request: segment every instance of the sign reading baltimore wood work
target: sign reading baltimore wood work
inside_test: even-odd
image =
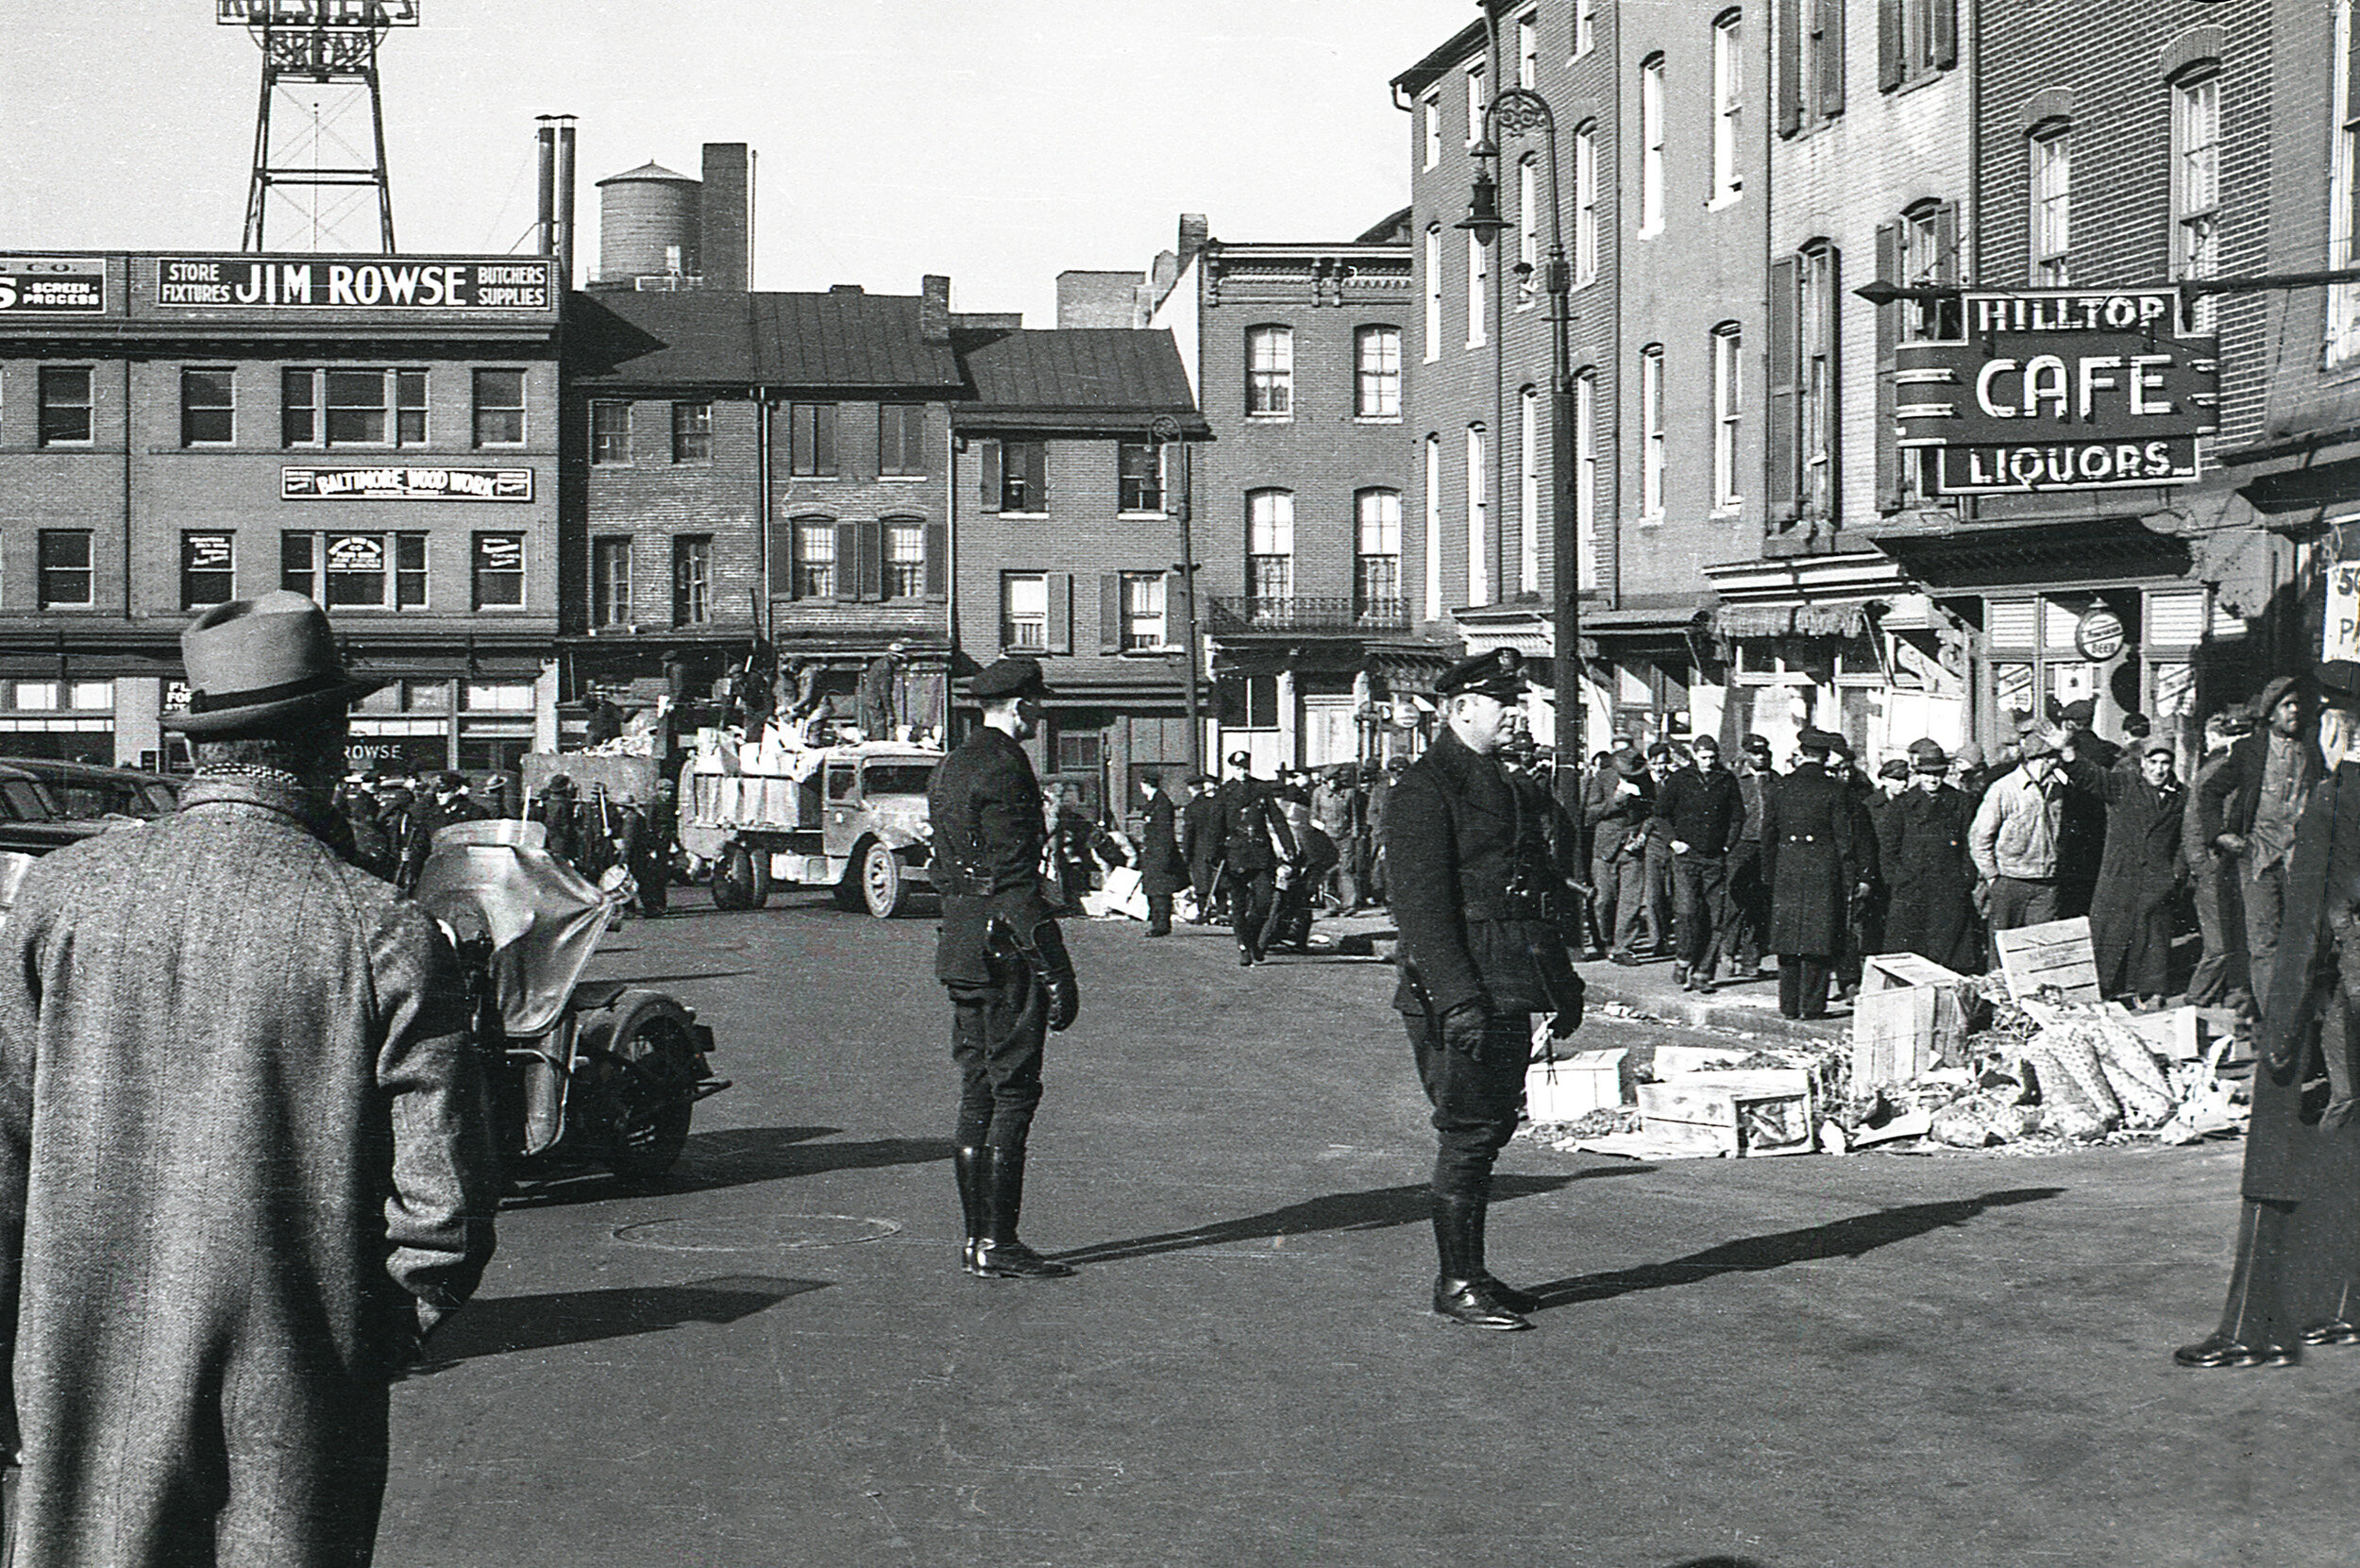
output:
[[[2070,290],[1964,295],[1960,313],[1964,338],[1903,343],[1896,349],[1896,411],[1902,447],[1936,452],[1940,489],[1952,494],[2002,494],[2156,486],[2194,482],[2199,477],[2197,439],[2215,430],[2217,407],[2217,356],[2215,339],[2179,336],[2176,289],[2120,291]]]
[[[157,261],[156,299],[160,306],[216,309],[453,310],[551,310],[556,302],[551,262],[535,259],[348,259],[224,256],[162,258]]]
[[[102,258],[0,255],[0,312],[12,314],[38,313],[96,314],[105,312],[105,264]]]
[[[375,467],[282,467],[282,500],[414,500],[531,501],[533,497],[533,469],[459,469],[436,467],[382,466]]]

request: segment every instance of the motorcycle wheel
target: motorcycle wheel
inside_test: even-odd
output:
[[[694,1102],[688,1097],[700,1076],[695,1043],[683,1011],[668,998],[642,992],[635,1001],[627,993],[582,1044],[583,1053],[603,1055],[601,1081],[614,1104],[614,1143],[605,1161],[615,1175],[628,1181],[649,1182],[668,1173],[683,1153],[691,1125]]]

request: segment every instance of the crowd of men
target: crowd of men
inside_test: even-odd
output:
[[[2193,788],[2179,778],[2178,744],[2130,714],[2115,739],[2095,733],[2091,702],[2065,704],[2048,723],[2019,715],[2013,736],[1987,760],[1979,748],[1920,739],[1871,767],[1841,733],[1807,728],[1782,773],[1764,736],[1746,735],[1731,767],[1711,736],[1598,752],[1577,794],[1591,846],[1587,953],[1627,965],[1669,955],[1681,986],[1699,991],[1757,974],[1765,956],[1779,960],[1782,1012],[1823,1017],[1830,989],[1849,1000],[1865,954],[1909,951],[1964,973],[1995,966],[1994,933],[2086,915],[2105,994],[2150,1009],[2175,994],[2200,1004],[2252,1005],[2267,990],[2292,821],[2290,784],[2264,792],[2258,779],[2268,733],[2289,747],[2304,700],[2291,681],[2273,683],[2251,708],[2226,709],[2207,720]],[[2201,933],[2202,957],[2183,982],[2170,969],[2173,936],[2190,922]]]
[[[449,770],[427,773],[354,772],[346,775],[334,793],[341,846],[355,864],[407,892],[413,890],[437,831],[457,822],[509,818],[544,823],[548,851],[594,882],[617,866],[629,874],[629,895],[638,914],[665,914],[676,856],[677,818],[672,782],[661,779],[649,803],[611,795],[595,783],[585,794],[567,774],[552,775],[536,798],[528,799],[507,773],[491,773],[479,791],[465,773]]]

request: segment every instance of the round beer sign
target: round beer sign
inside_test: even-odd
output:
[[[2075,638],[2077,648],[2083,658],[2095,662],[2110,660],[2121,652],[2127,642],[2126,629],[2120,616],[2102,605],[2093,607],[2080,616],[2076,626]]]

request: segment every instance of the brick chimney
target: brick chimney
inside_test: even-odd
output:
[[[922,278],[919,316],[921,343],[946,344],[950,341],[951,328],[950,295],[951,278],[943,275],[926,275]]]
[[[1178,257],[1183,268],[1204,248],[1209,237],[1208,218],[1205,213],[1184,213],[1179,216],[1177,246]]]
[[[707,143],[702,148],[702,183],[700,197],[700,237],[705,288],[742,293],[750,287],[753,202],[753,157],[747,143]]]

